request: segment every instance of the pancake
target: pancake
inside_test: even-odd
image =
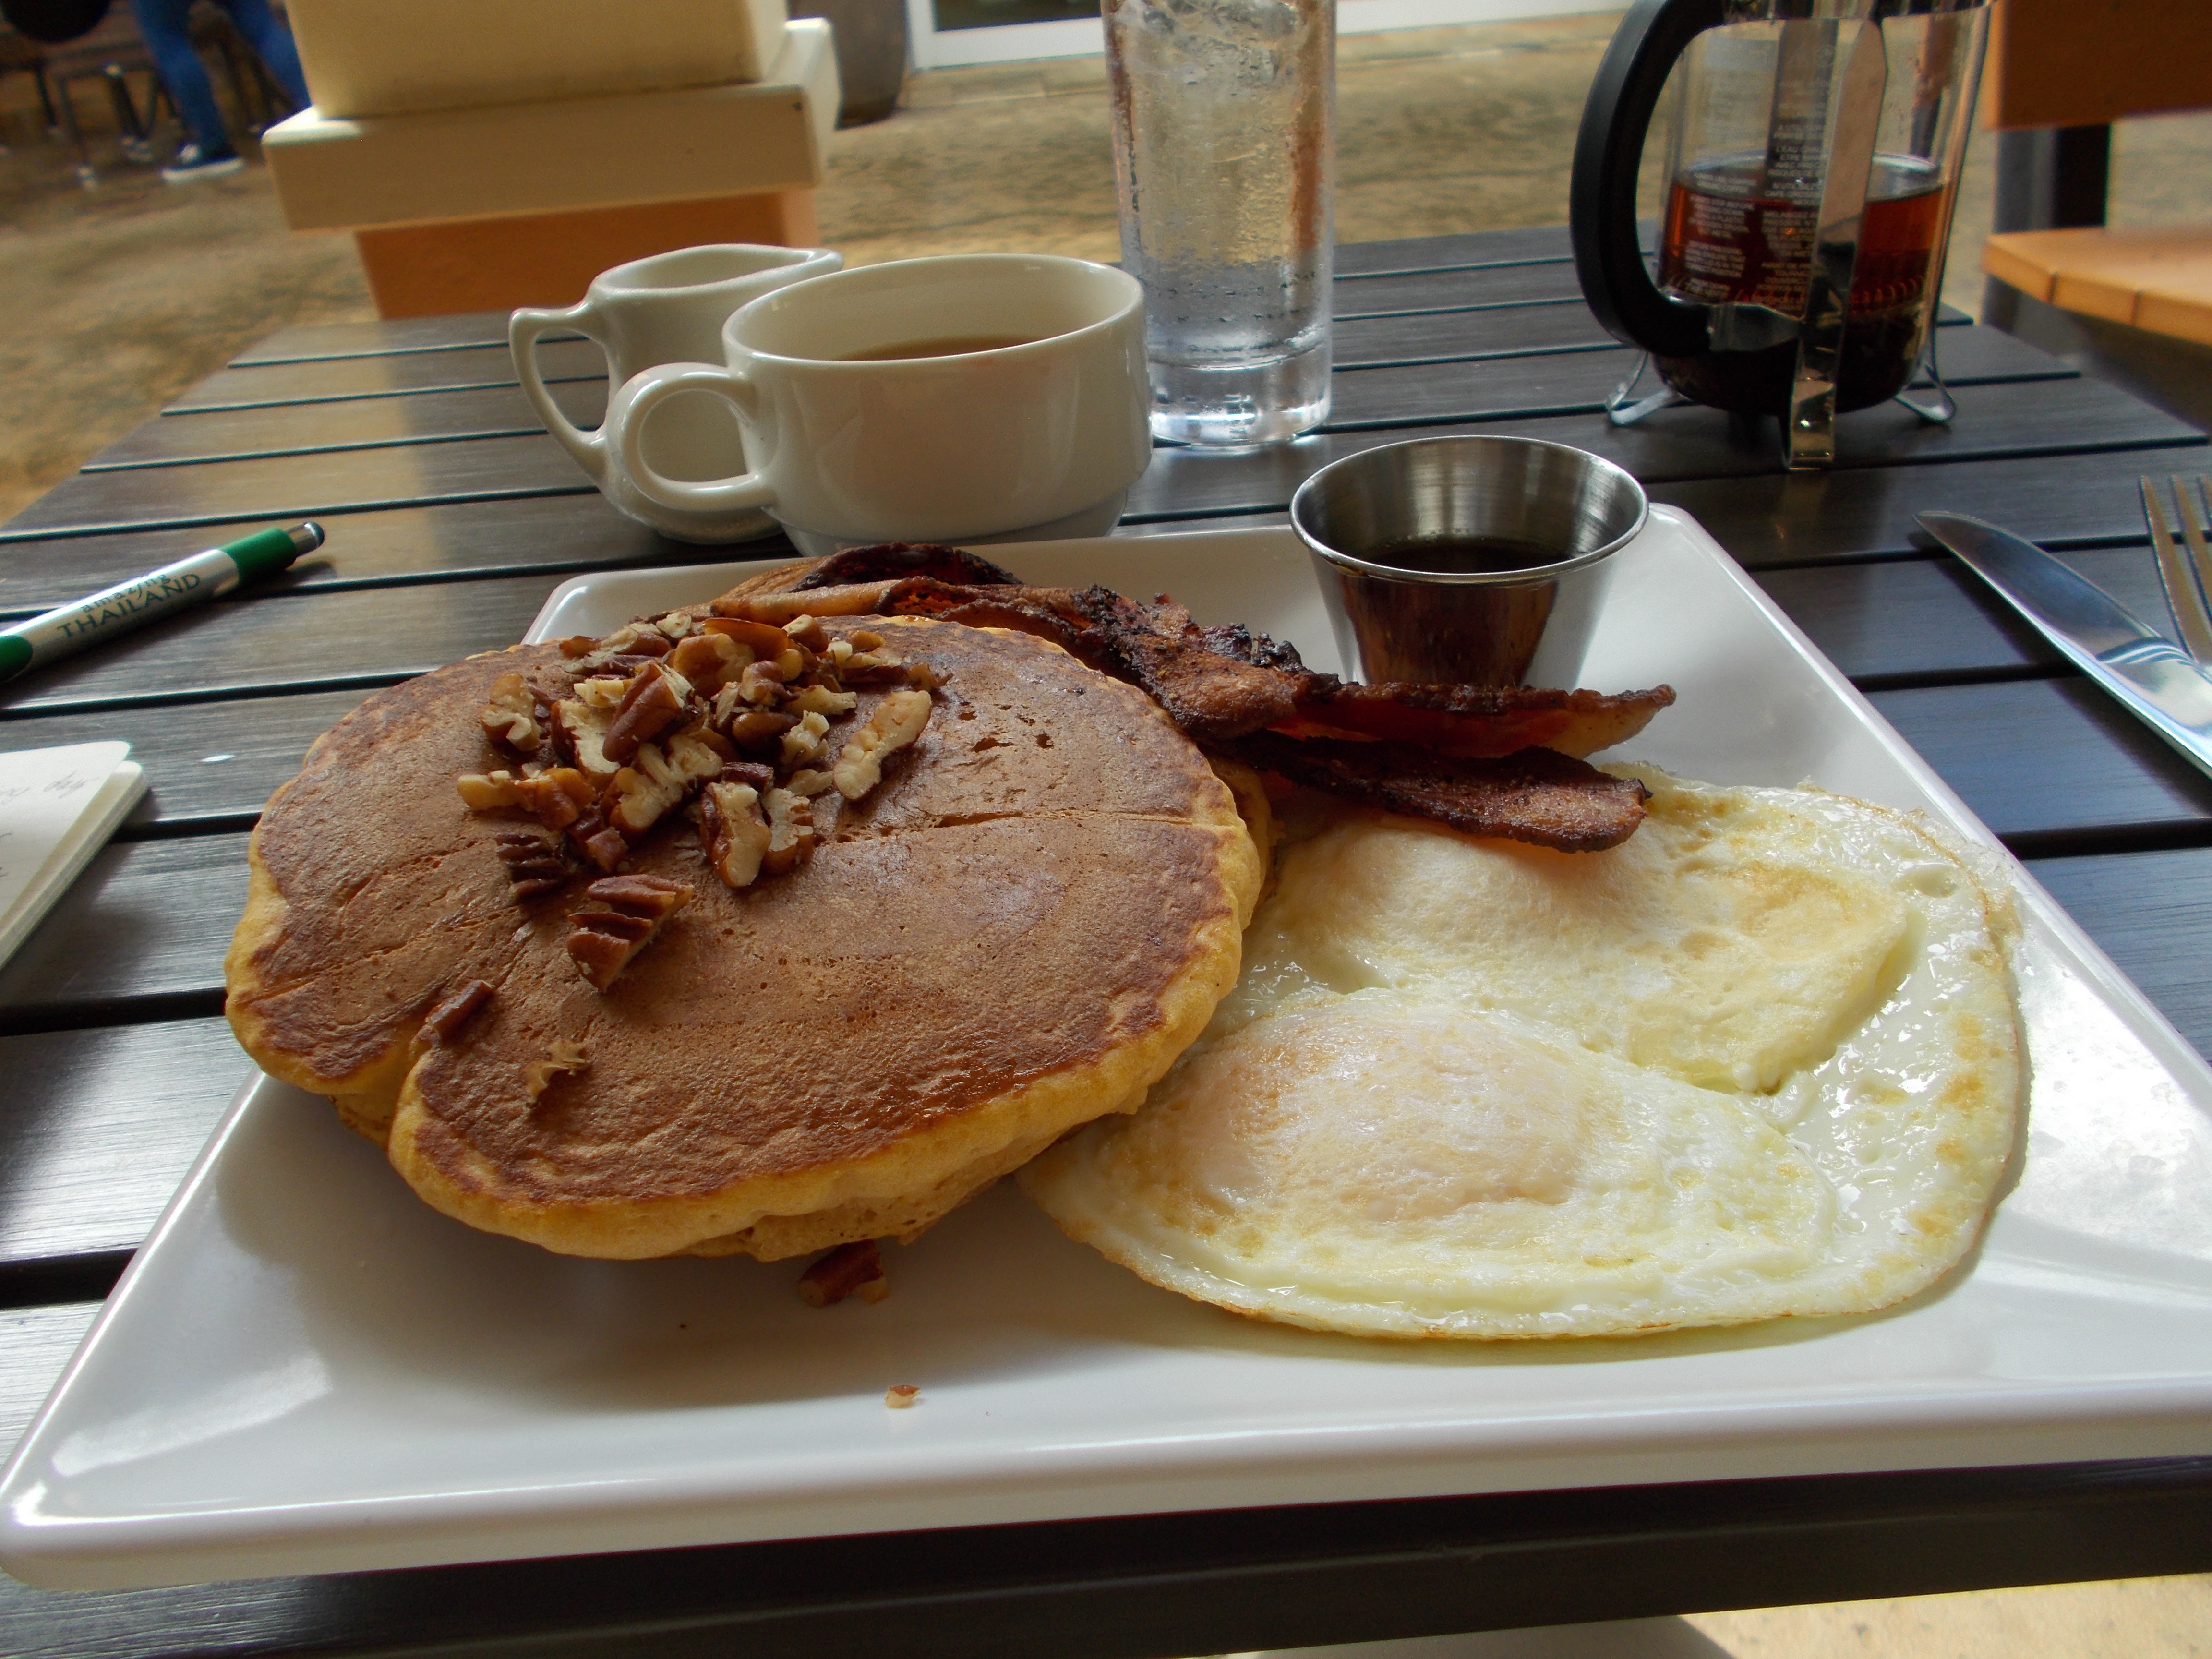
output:
[[[927,726],[797,870],[740,890],[717,878],[689,823],[663,822],[635,848],[628,869],[689,886],[692,896],[603,993],[583,980],[566,946],[586,883],[518,904],[495,839],[529,820],[467,808],[454,779],[509,764],[477,723],[495,680],[520,672],[541,697],[563,691],[575,672],[558,645],[474,657],[376,696],[319,740],[254,832],[249,901],[226,964],[229,1016],[241,1042],[270,1074],[331,1097],[429,1204],[473,1225],[575,1255],[625,1258],[743,1252],[768,1260],[922,1227],[1076,1125],[1138,1104],[1233,984],[1263,866],[1228,787],[1149,699],[1031,637],[931,621],[843,618],[833,636],[864,623],[943,678]],[[476,980],[491,991],[451,1042],[423,1040],[425,1014]],[[835,738],[865,726],[886,692],[870,688]]]

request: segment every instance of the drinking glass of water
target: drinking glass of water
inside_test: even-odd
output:
[[[1248,446],[1288,439],[1319,425],[1329,410],[1335,0],[1104,0],[1123,265],[1145,285],[1152,433],[1159,438],[1200,445]]]

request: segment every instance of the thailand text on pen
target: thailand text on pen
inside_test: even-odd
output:
[[[322,527],[310,520],[287,528],[266,530],[218,548],[211,549],[0,631],[0,680],[10,679],[32,666],[43,664],[189,605],[221,597],[241,583],[279,572],[325,541]]]

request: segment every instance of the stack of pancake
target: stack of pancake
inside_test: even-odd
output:
[[[604,994],[585,981],[563,947],[586,883],[518,902],[496,842],[515,817],[470,810],[454,780],[511,765],[479,722],[495,681],[520,672],[536,687],[576,674],[558,645],[530,646],[471,659],[377,695],[315,744],[299,776],[272,798],[252,840],[250,899],[227,962],[229,1016],[241,1042],[270,1075],[331,1097],[430,1205],[469,1224],[574,1255],[629,1258],[743,1252],[769,1260],[921,1229],[1077,1125],[1135,1105],[1204,1025],[1239,973],[1241,934],[1263,881],[1262,857],[1227,785],[1150,699],[1033,637],[924,619],[872,624],[942,680],[928,726],[797,871],[740,890],[716,878],[691,828],[673,817],[634,849],[629,869],[689,885],[695,896]],[[452,1042],[424,1031],[425,1015],[475,981],[491,988]],[[866,723],[880,690],[862,693],[853,726]]]

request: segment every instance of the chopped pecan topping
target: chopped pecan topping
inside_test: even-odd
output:
[[[579,699],[566,699],[556,702],[551,712],[552,722],[578,769],[599,784],[609,781],[621,767],[605,754],[602,744],[611,718],[611,707],[593,707]],[[578,690],[594,682],[580,682]]]
[[[751,651],[720,633],[698,633],[681,641],[669,660],[674,668],[703,695],[719,690],[726,680],[735,676],[754,659]]]
[[[562,830],[575,821],[592,804],[598,792],[591,780],[575,768],[556,767],[523,779],[518,787],[521,805],[549,829]]]
[[[538,717],[538,706],[520,672],[510,672],[498,677],[490,686],[488,702],[480,720],[487,735],[520,754],[534,754],[544,742],[544,732]]]
[[[547,1057],[525,1066],[523,1074],[526,1093],[533,1103],[539,1099],[560,1074],[579,1074],[588,1070],[591,1063],[582,1043],[556,1039],[551,1043]]]
[[[489,811],[523,804],[523,780],[502,769],[488,774],[463,775],[456,780],[459,794],[472,811]]]
[[[628,763],[641,747],[683,719],[690,687],[680,674],[657,661],[647,664],[628,686],[601,738],[601,752],[610,762]]]
[[[805,687],[789,696],[785,705],[787,710],[801,715],[815,714],[834,720],[852,713],[859,700],[854,693],[833,690],[825,686],[813,685]]]
[[[883,763],[892,753],[914,743],[926,726],[933,707],[929,692],[908,688],[888,694],[865,726],[844,746],[832,774],[838,792],[845,799],[857,801],[867,794],[880,780]]]
[[[701,623],[702,630],[719,635],[750,651],[754,658],[775,660],[792,645],[791,638],[781,628],[768,623],[710,617]]]
[[[622,675],[597,675],[579,678],[572,687],[576,700],[592,709],[611,710],[619,706],[629,686],[630,678]]]
[[[522,830],[501,832],[494,837],[497,854],[506,866],[511,896],[519,902],[563,887],[575,869],[562,840]]]
[[[586,836],[579,838],[578,844],[593,866],[604,872],[611,873],[618,870],[627,858],[629,848],[629,842],[618,830],[602,822]]]
[[[783,874],[810,859],[816,845],[816,832],[810,800],[786,788],[773,788],[763,799],[769,829],[769,839],[762,864],[769,874]]]
[[[780,700],[787,674],[778,661],[758,659],[745,666],[736,682],[739,702],[757,708],[773,708]]]
[[[863,1240],[836,1246],[808,1267],[798,1282],[799,1297],[811,1307],[820,1308],[831,1305],[857,1293],[870,1303],[880,1302],[889,1291],[877,1244],[872,1240]]]
[[[918,1385],[906,1384],[893,1384],[886,1389],[884,1402],[888,1409],[909,1409],[916,1402],[920,1391]]]
[[[588,642],[589,648],[579,654],[570,652],[574,641],[563,641],[563,654],[580,656],[578,665],[586,671],[614,665],[623,658],[641,659],[665,655],[671,647],[671,640],[650,622],[631,623],[601,638]]]
[[[735,890],[747,887],[757,878],[770,841],[770,830],[759,805],[760,792],[749,783],[716,781],[708,785],[702,796],[699,821],[702,845],[711,866],[726,884]]]
[[[797,867],[832,836],[843,800],[861,799],[879,781],[886,757],[916,740],[932,714],[929,693],[944,681],[927,663],[908,663],[869,628],[836,639],[817,617],[794,609],[785,625],[745,617],[669,616],[632,623],[598,640],[571,639],[562,647],[580,672],[568,696],[529,711],[549,761],[519,778],[502,771],[463,781],[472,805],[522,807],[568,839],[515,849],[518,898],[552,890],[580,862],[610,873],[625,867],[630,848],[688,799],[704,791],[693,811],[707,859],[724,883],[736,889]],[[859,707],[844,682],[896,687],[840,751],[832,728]],[[519,676],[501,708],[528,695]]]
[[[593,636],[579,635],[564,638],[559,643],[562,656],[573,659],[588,655],[599,648],[599,642]]]
[[[471,1018],[492,1000],[494,993],[491,984],[481,980],[471,980],[440,1002],[426,1015],[419,1036],[425,1045],[441,1046],[454,1043]]]
[[[740,749],[751,752],[774,752],[782,734],[798,724],[799,716],[765,710],[750,710],[730,718],[724,728],[729,739]],[[735,688],[725,688],[724,696],[730,696]]]
[[[837,672],[842,683],[847,685],[871,684],[902,682],[907,678],[908,666],[903,658],[885,649],[856,652],[838,666]]]
[[[599,992],[607,992],[632,958],[657,934],[663,924],[694,896],[691,886],[651,875],[626,875],[600,879],[586,890],[586,899],[605,908],[575,911],[571,916],[572,930],[566,949],[586,980]]]
[[[774,769],[769,765],[750,762],[732,762],[725,765],[717,777],[717,782],[747,784],[763,794],[776,785],[776,775]]]
[[[718,775],[725,763],[723,757],[706,744],[680,734],[664,746],[648,744],[639,749],[632,763],[617,772],[609,790],[608,819],[612,827],[633,841],[643,836],[665,813],[681,804],[696,786]]]
[[[782,734],[779,763],[785,767],[798,766],[820,758],[825,751],[829,722],[822,714],[809,712],[801,716],[798,725]]]

